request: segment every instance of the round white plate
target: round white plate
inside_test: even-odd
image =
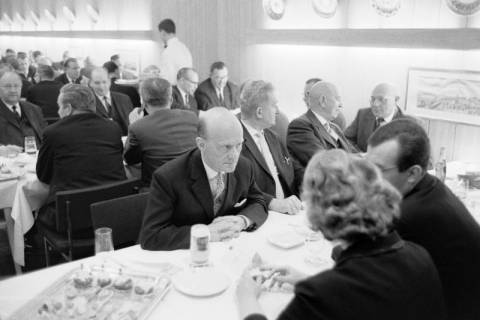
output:
[[[177,273],[172,279],[173,284],[177,291],[190,296],[201,297],[206,297],[215,295],[220,293],[227,289],[230,283],[229,278],[224,273],[212,268],[199,268],[195,269],[190,269]]]
[[[268,241],[274,245],[284,249],[288,249],[296,247],[304,243],[304,237],[301,236],[295,232],[289,231],[283,231],[281,232],[276,232],[268,236]]]

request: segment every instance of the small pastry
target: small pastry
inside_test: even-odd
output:
[[[120,276],[115,280],[113,285],[114,287],[115,288],[119,290],[129,290],[132,288],[133,282],[131,278],[125,277]]]

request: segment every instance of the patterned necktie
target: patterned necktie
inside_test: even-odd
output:
[[[189,101],[189,95],[187,94],[185,94],[185,105],[187,105],[188,107]]]
[[[108,114],[110,117],[111,111],[111,106],[109,102],[108,103],[108,99],[107,96],[102,97],[104,98],[104,105],[107,112],[107,116]]]
[[[324,125],[325,128],[329,135],[333,138],[336,143],[338,143],[339,137],[337,133],[332,129],[332,127],[329,122],[326,122]]]
[[[220,102],[220,105],[222,106],[226,105],[224,103],[224,99],[222,91],[219,91],[218,94],[218,98]]]
[[[19,120],[21,117],[17,109],[19,108],[15,105],[13,105],[12,108],[12,110],[15,115]]]
[[[214,208],[213,206],[214,215],[216,215],[222,204],[223,200],[222,196],[225,189],[224,179],[223,174],[219,172],[213,179],[213,191],[212,189],[213,200]]]

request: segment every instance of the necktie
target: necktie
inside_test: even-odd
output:
[[[279,199],[283,199],[284,195],[283,188],[280,182],[278,175],[278,171],[274,161],[267,142],[264,135],[263,131],[261,132],[256,132],[254,135],[256,139],[257,146],[259,147],[260,152],[261,152],[270,172],[274,180],[275,184],[275,188],[276,192],[275,197]]]
[[[109,102],[108,103],[108,99],[107,96],[102,97],[104,98],[104,105],[107,112],[108,113],[106,114],[110,116],[111,110],[111,106]]]
[[[376,118],[375,126],[375,130],[376,129],[385,124],[385,122],[384,118],[380,117],[378,118]]]
[[[225,189],[223,174],[219,172],[214,178],[213,181],[213,186],[212,191],[214,207],[213,206],[214,211],[214,215],[216,215],[222,204],[223,200],[222,195]]]
[[[18,107],[15,105],[13,105],[12,108],[12,110],[16,117],[20,119],[21,117],[18,111]]]
[[[188,105],[189,103],[189,98],[188,94],[185,94],[185,105]]]
[[[333,130],[329,122],[326,122],[324,126],[328,133],[334,140],[337,144],[338,143],[339,137],[337,133]]]
[[[222,91],[219,91],[218,94],[218,96],[220,103],[221,106],[224,106],[224,100]]]

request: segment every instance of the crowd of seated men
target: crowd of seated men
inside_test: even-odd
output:
[[[438,179],[427,172],[430,156],[430,140],[417,119],[402,113],[398,105],[400,95],[393,84],[380,83],[372,89],[370,107],[360,108],[352,123],[346,126],[339,87],[318,77],[306,80],[304,93],[305,113],[290,122],[279,109],[274,85],[264,80],[247,81],[239,86],[230,81],[225,63],[213,62],[209,77],[200,83],[198,73],[192,68],[179,68],[175,86],[166,80],[156,66],[150,66],[135,88],[115,83],[122,74],[118,54],[98,68],[88,61],[82,70],[78,60],[68,56],[58,65],[35,50],[30,58],[8,49],[0,65],[0,156],[10,149],[21,150],[26,136],[35,136],[39,150],[36,171],[39,180],[50,186],[49,198],[39,211],[36,224],[53,228],[55,217],[55,196],[57,192],[125,180],[124,164],[141,166],[141,179],[145,190],[150,192],[138,241],[145,250],[171,250],[189,248],[191,226],[201,222],[209,227],[212,241],[222,241],[236,237],[243,231],[254,232],[266,221],[269,210],[294,215],[304,208],[312,226],[338,245],[334,250],[335,266],[330,270],[308,277],[286,266],[277,267],[282,275],[278,280],[295,285],[295,297],[281,314],[280,319],[435,319],[479,319],[480,313],[480,227],[459,199]],[[241,278],[237,291],[240,313],[244,319],[264,319],[258,300],[259,287],[246,275]],[[92,235],[92,230],[85,230],[85,238]]]

